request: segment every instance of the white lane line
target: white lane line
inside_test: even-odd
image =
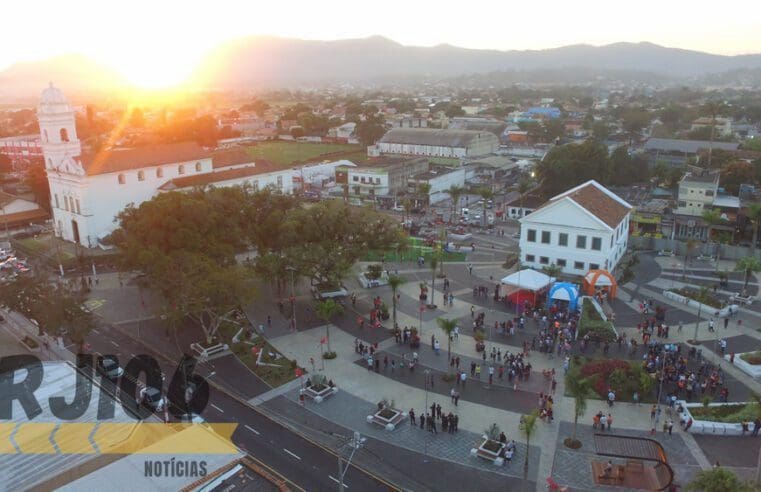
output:
[[[292,452],[285,448],[283,448],[284,451],[295,458],[299,460],[301,460],[301,458]]]
[[[94,333],[99,335],[101,333],[98,330],[93,328],[91,331]]]
[[[329,478],[335,482],[340,484],[340,481],[331,475],[329,475]],[[347,486],[349,485],[344,484],[343,487],[346,489],[350,488]]]
[[[119,347],[118,343],[114,342],[116,341],[110,340],[110,343],[117,347]]]
[[[250,431],[256,434],[256,435],[260,435],[260,433],[256,430],[248,425],[244,425],[245,428]]]
[[[130,354],[133,359],[137,358],[135,357],[137,356],[133,353]]]
[[[209,405],[213,406],[212,407],[221,413],[224,413],[224,410],[223,410],[219,407],[213,404],[213,403]]]

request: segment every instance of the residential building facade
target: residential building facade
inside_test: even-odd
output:
[[[585,183],[552,198],[542,206],[520,220],[520,260],[523,264],[536,269],[552,264],[559,266],[564,274],[574,276],[584,276],[589,270],[602,269],[613,271],[627,249],[629,220],[632,206],[594,180]]]
[[[484,155],[496,152],[499,146],[499,140],[493,133],[485,131],[415,128],[396,128],[387,132],[377,143],[378,153],[383,154],[410,155],[455,158]]]

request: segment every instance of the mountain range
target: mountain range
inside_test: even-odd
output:
[[[660,46],[650,43],[616,43],[597,47],[589,45],[574,45],[542,50],[512,50],[508,51],[469,49],[447,45],[428,47],[405,46],[379,35],[366,38],[329,41],[317,41],[270,37],[248,37],[221,44],[211,51],[202,61],[191,79],[194,86],[209,88],[237,88],[318,83],[350,83],[380,81],[414,77],[446,78],[494,72],[516,72],[578,70],[589,70],[592,78],[595,71],[616,71],[624,73],[647,73],[661,78],[683,80],[727,72],[761,68],[761,54],[728,56]],[[0,72],[0,98],[34,96],[50,79],[68,91],[85,94],[94,91],[100,93],[110,87],[129,85],[115,72],[81,55],[70,55],[42,61],[18,63]]]

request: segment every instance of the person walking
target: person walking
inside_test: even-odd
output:
[[[426,421],[425,413],[422,413],[420,416],[419,423],[420,429],[424,429]]]
[[[409,412],[410,420],[411,425],[414,426],[416,425],[416,421],[414,409],[411,408]]]
[[[607,399],[609,407],[611,407],[614,405],[615,399],[616,396],[614,391],[611,388],[607,396],[609,397]]]
[[[460,374],[460,381],[464,390],[465,387],[467,378],[467,375],[465,371],[462,371]]]
[[[609,413],[607,416],[606,422],[607,424],[607,430],[610,431],[612,426],[613,418],[611,414]]]

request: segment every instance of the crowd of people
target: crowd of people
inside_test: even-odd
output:
[[[411,426],[415,426],[419,425],[420,429],[423,429],[434,434],[438,434],[438,426],[440,426],[442,431],[451,434],[456,433],[459,429],[459,416],[450,411],[449,413],[443,412],[440,404],[432,403],[430,407],[418,415],[412,408],[408,412]]]

